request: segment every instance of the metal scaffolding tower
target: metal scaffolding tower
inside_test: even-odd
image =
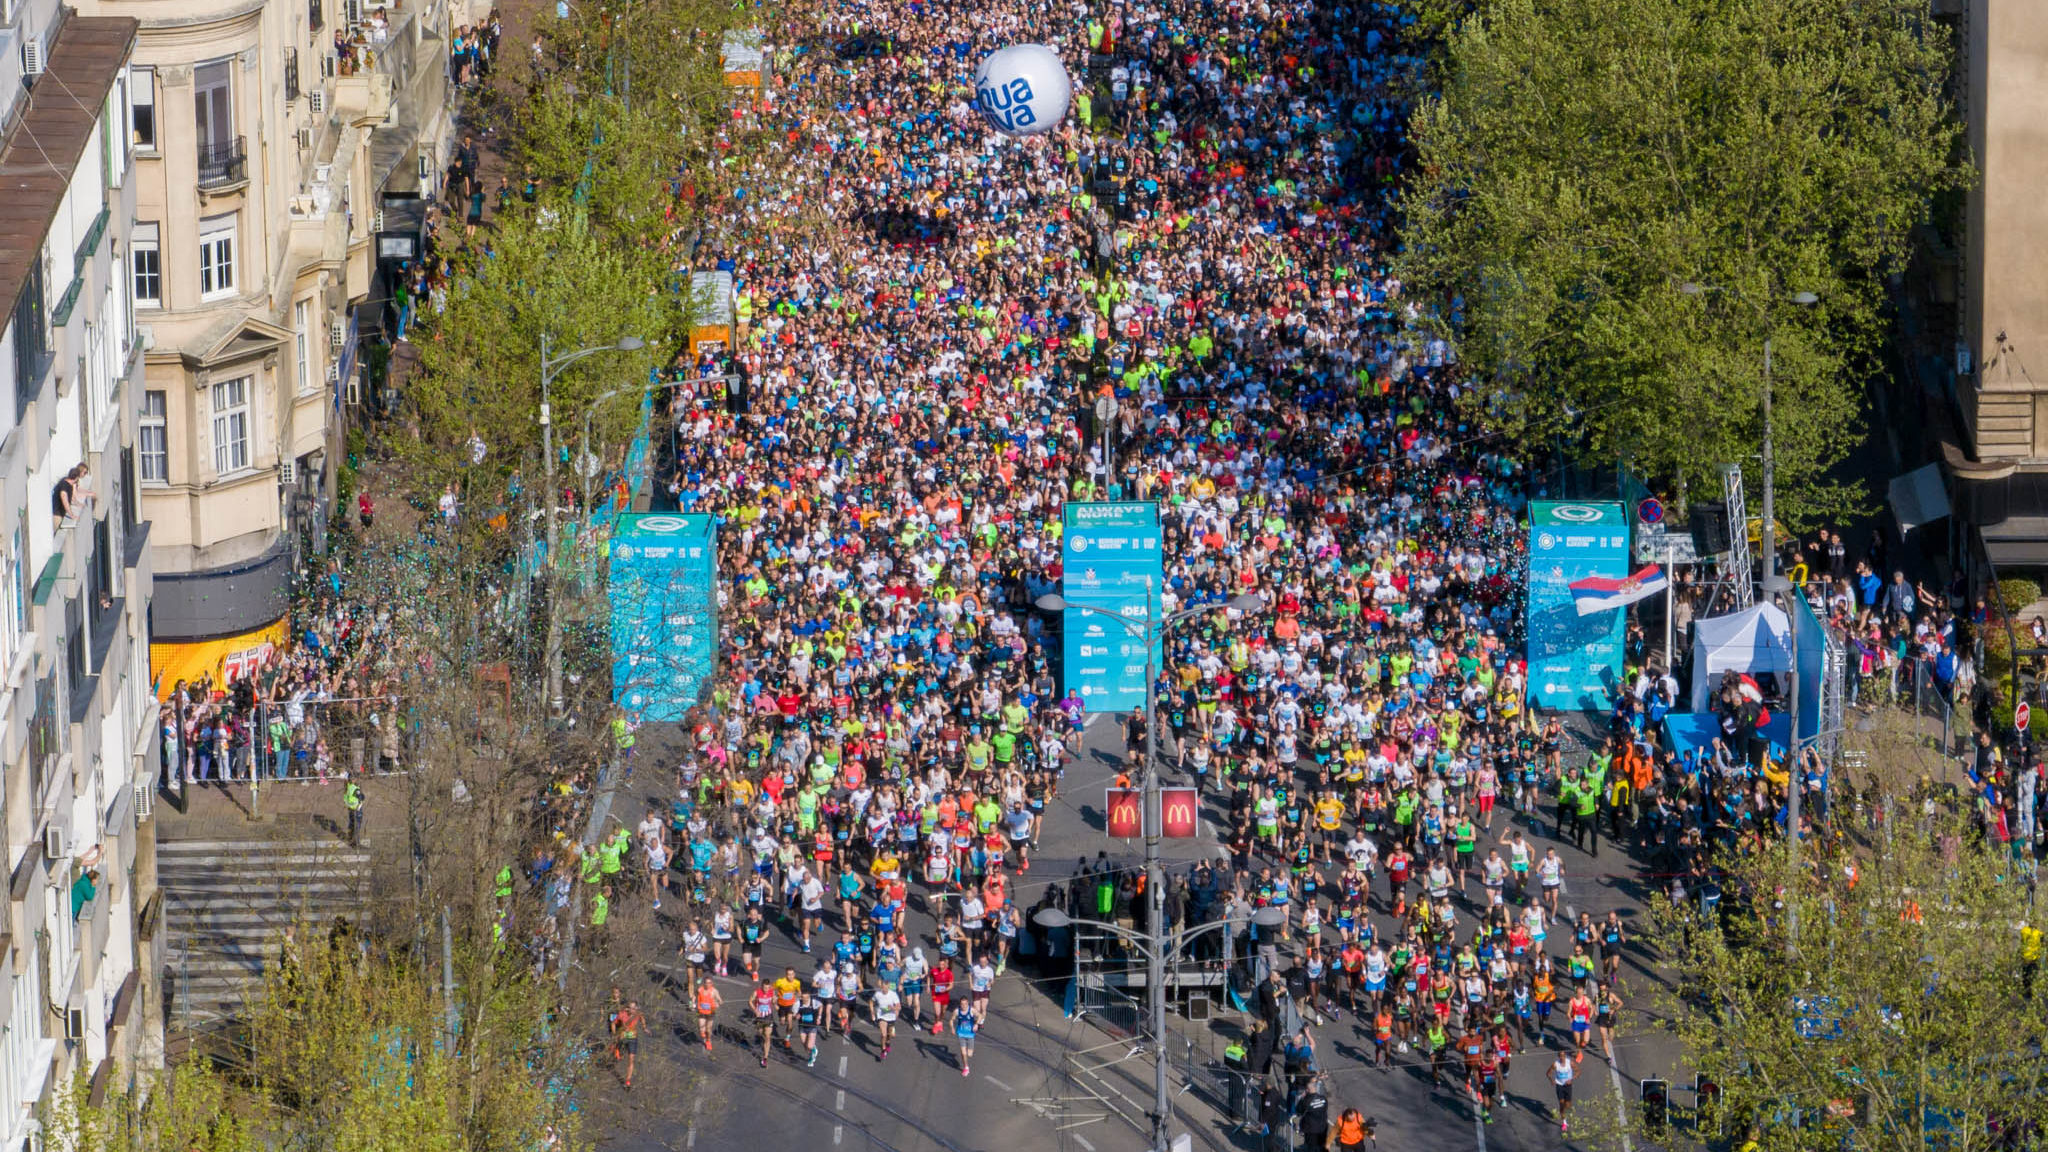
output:
[[[1724,497],[1729,523],[1731,545],[1728,555],[1728,575],[1733,585],[1739,609],[1747,609],[1754,604],[1754,581],[1753,562],[1747,537],[1747,519],[1742,472],[1739,464],[1722,465]]]

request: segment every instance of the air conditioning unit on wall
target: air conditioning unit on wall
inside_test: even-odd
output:
[[[54,862],[67,859],[69,854],[66,831],[60,824],[52,823],[45,826],[44,833],[44,854],[46,859]]]

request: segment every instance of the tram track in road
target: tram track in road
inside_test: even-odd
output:
[[[1063,1085],[1078,1092],[1087,1093],[1077,1080],[1069,1059],[1051,1060],[1013,1042],[1002,1039],[984,1029],[977,1038],[981,1043],[999,1048],[1045,1071],[1049,1077],[1048,1086]],[[1062,1014],[1059,1019],[1069,1025],[1063,1034],[1052,1032],[1034,1021],[1025,1019],[1012,1010],[990,1005],[989,1016],[1019,1027],[1058,1046],[1068,1053],[1073,1052],[1072,1036],[1075,1029],[1086,1029],[1091,1037],[1100,1036],[1105,1043],[1114,1038],[1080,1020],[1067,1018]],[[1186,1130],[1200,1142],[1217,1152],[1234,1152],[1231,1146],[1202,1124],[1188,1124]],[[1112,1107],[1109,1113],[1123,1120],[1141,1134],[1147,1134],[1144,1125]],[[1193,1088],[1189,1084],[1175,1094],[1175,1099]],[[1150,1059],[1143,1062],[1148,1076],[1150,1071]],[[1149,1086],[1137,1084],[1133,1085],[1150,1092]]]

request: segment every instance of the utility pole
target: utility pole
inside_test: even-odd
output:
[[[1154,639],[1162,645],[1164,636],[1173,625],[1195,616],[1227,608],[1249,614],[1264,610],[1265,600],[1253,593],[1244,593],[1223,604],[1207,604],[1185,609],[1168,616],[1158,615],[1161,606],[1148,601],[1147,622],[1141,629],[1120,614],[1104,608],[1073,604],[1054,592],[1034,601],[1038,609],[1051,613],[1073,609],[1110,618],[1129,637],[1138,637],[1145,644],[1144,749],[1145,762],[1141,788],[1141,812],[1148,921],[1143,936],[1147,946],[1147,997],[1154,1050],[1154,1105],[1151,1115],[1151,1152],[1169,1152],[1171,1101],[1169,1089],[1165,973],[1165,959],[1168,943],[1164,922],[1163,875],[1159,852],[1163,828],[1162,795],[1158,771],[1156,685],[1159,675]]]
[[[1801,720],[1799,702],[1799,622],[1796,615],[1799,605],[1794,602],[1804,594],[1786,578],[1773,574],[1763,584],[1766,597],[1772,599],[1782,596],[1787,617],[1791,668],[1786,676],[1789,719],[1790,724],[1787,743],[1788,793],[1786,829],[1788,857],[1794,884],[1798,883],[1802,843],[1801,828],[1802,815],[1803,769],[1799,736]],[[1795,948],[1798,933],[1797,900],[1789,897],[1785,902],[1787,914],[1788,952]]]
[[[545,650],[547,707],[550,719],[559,718],[564,710],[564,696],[561,678],[561,638],[559,594],[555,582],[557,501],[555,476],[556,462],[553,444],[550,399],[551,370],[548,355],[551,344],[549,335],[543,331],[541,338],[541,395],[540,420],[543,436],[544,475],[545,557],[546,586],[549,600]]]
[[[1154,1032],[1154,1106],[1152,1116],[1152,1152],[1168,1152],[1170,1107],[1168,1076],[1165,964],[1163,880],[1159,857],[1163,810],[1158,768],[1156,697],[1157,670],[1155,638],[1162,643],[1167,620],[1158,619],[1157,606],[1148,606],[1149,623],[1144,633],[1146,664],[1144,708],[1145,742],[1142,805],[1149,941],[1147,991]]]
[[[1762,500],[1759,541],[1761,552],[1761,579],[1768,582],[1776,573],[1774,509],[1774,456],[1772,434],[1772,395],[1773,349],[1771,335],[1764,339],[1761,406],[1762,424]],[[1728,295],[1756,307],[1762,320],[1768,325],[1770,320],[1769,310],[1773,302],[1782,301],[1801,307],[1811,307],[1819,302],[1819,296],[1809,291],[1800,291],[1781,296],[1771,292],[1757,298],[1739,289],[1688,282],[1677,284],[1678,291],[1689,296],[1700,297],[1716,293]],[[1746,534],[1746,525],[1733,525],[1734,531]],[[1746,572],[1738,578],[1747,579]]]
[[[605,351],[633,351],[644,347],[644,340],[634,336],[623,337],[613,344],[586,347],[551,359],[549,354],[552,344],[550,336],[544,331],[541,337],[540,379],[541,387],[540,421],[543,435],[546,547],[545,551],[549,605],[545,651],[547,705],[550,719],[560,719],[566,709],[562,683],[562,650],[560,590],[554,577],[557,566],[557,524],[556,457],[553,444],[550,393],[551,384],[559,370],[580,359]]]
[[[1763,368],[1761,404],[1762,424],[1762,496],[1760,529],[1761,575],[1763,581],[1769,582],[1776,574],[1774,507],[1774,458],[1772,432],[1772,339],[1767,336],[1763,346]]]
[[[444,1002],[446,1018],[446,1033],[447,1053],[452,1056],[455,1050],[458,1028],[458,1017],[455,999],[452,954],[452,932],[449,909],[445,904],[441,914],[442,944],[442,970]]]

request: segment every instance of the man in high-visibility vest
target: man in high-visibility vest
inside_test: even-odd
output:
[[[615,835],[604,841],[599,850],[601,871],[608,882],[622,873],[624,855],[630,843],[630,834],[623,828],[619,828]]]
[[[364,823],[364,794],[356,780],[351,779],[346,782],[342,796],[347,815],[347,839],[351,847],[359,846]]]
[[[603,930],[609,919],[611,886],[605,885],[597,892],[592,894],[589,924],[592,936],[591,945],[594,952],[601,955],[605,952],[606,934]]]
[[[637,742],[637,734],[638,722],[620,711],[611,719],[611,730],[615,745],[618,763],[626,770],[626,778],[630,780],[631,769],[634,749]]]
[[[2043,951],[2043,931],[2024,921],[2019,926],[2021,942],[2021,972],[2024,992],[2030,999]]]

